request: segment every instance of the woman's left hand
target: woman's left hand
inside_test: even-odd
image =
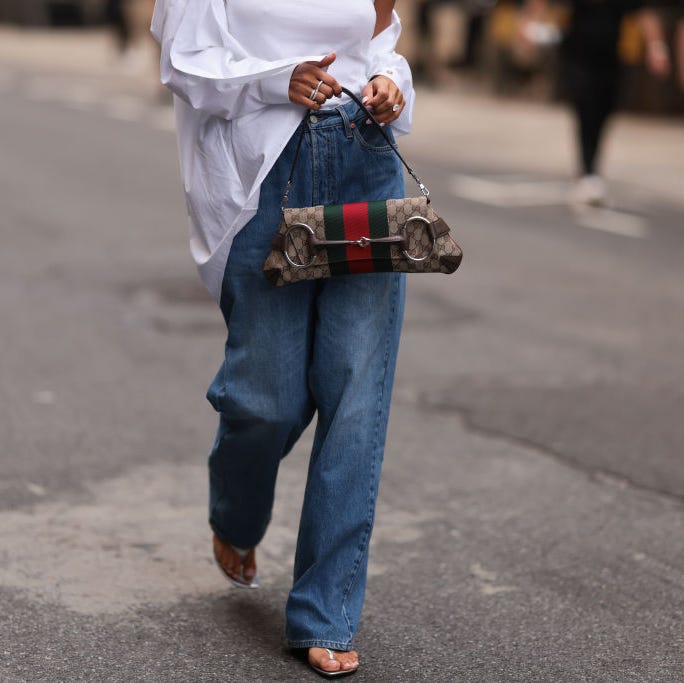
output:
[[[387,124],[397,119],[400,115],[405,105],[405,101],[402,92],[390,78],[383,76],[375,76],[365,87],[362,94],[365,105],[372,110],[375,117],[380,123]]]

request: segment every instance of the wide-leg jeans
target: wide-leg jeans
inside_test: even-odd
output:
[[[263,538],[270,519],[279,464],[317,412],[317,422],[301,514],[292,587],[286,606],[286,641],[291,648],[319,646],[349,651],[359,622],[365,592],[369,540],[372,531],[404,303],[405,279],[400,273],[355,274],[277,287],[269,283],[260,271],[281,218],[280,205],[302,126],[305,132],[290,198],[290,207],[404,197],[403,173],[398,159],[356,105],[349,103],[308,117],[297,130],[262,185],[258,213],[235,238],[226,268],[222,289],[221,308],[229,330],[224,361],[206,395],[221,417],[210,459],[210,526],[222,541],[244,548],[256,546]]]

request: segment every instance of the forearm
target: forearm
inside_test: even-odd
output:
[[[645,44],[645,58],[648,68],[656,75],[660,77],[664,77],[668,75],[670,71],[670,61],[669,50],[665,38],[662,21],[658,13],[652,9],[644,9],[639,12],[638,16],[638,20]]]
[[[657,41],[664,42],[664,36],[660,19],[656,11],[651,9],[645,9],[640,12],[638,16],[639,20],[639,24],[645,41],[649,43]]]
[[[228,119],[237,118],[274,104],[289,103],[288,87],[292,71],[301,62],[322,57],[305,55],[272,61],[252,57],[229,32],[224,19],[225,8],[222,0],[192,0],[192,5],[186,0],[157,0],[152,27],[153,34],[161,46],[161,81],[194,108]]]
[[[390,22],[385,29],[375,36],[371,42],[369,51],[368,78],[383,76],[393,81],[402,93],[406,104],[398,118],[392,124],[396,134],[405,134],[410,132],[415,95],[410,67],[404,57],[396,52],[396,47],[401,31],[401,24],[398,16],[395,11],[390,11]]]
[[[395,4],[395,0],[375,0],[376,22],[373,38],[375,37],[390,26],[392,22],[392,15]]]

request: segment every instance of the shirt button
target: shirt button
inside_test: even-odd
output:
[[[310,118],[310,122],[313,123],[317,123],[319,118],[313,115]]]
[[[388,74],[393,74],[393,70],[391,69],[387,69],[386,72]]]

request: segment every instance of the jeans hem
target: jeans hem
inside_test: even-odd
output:
[[[352,645],[350,641],[345,642],[339,641],[331,641],[315,639],[307,640],[288,640],[286,642],[287,647],[294,649],[298,649],[315,647],[319,647],[331,649],[338,651],[349,651],[353,649]]]
[[[257,547],[261,541],[253,544],[244,544],[244,540],[237,542],[234,540],[232,540],[212,522],[210,521],[209,525],[212,531],[218,538],[223,544],[229,545],[233,547],[244,548],[249,548],[249,549]]]

